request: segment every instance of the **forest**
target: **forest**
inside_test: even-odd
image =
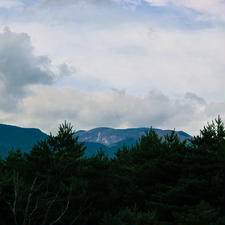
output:
[[[99,153],[90,157],[84,156],[85,148],[83,143],[79,143],[77,137],[73,138],[74,131],[72,125],[67,122],[60,125],[57,134],[48,136],[45,140],[38,142],[29,153],[23,153],[19,150],[10,152],[6,158],[0,160],[0,225],[7,225],[147,225],[225,225],[225,130],[223,121],[220,117],[207,124],[192,140],[181,142],[174,131],[163,139],[158,137],[156,133],[151,129],[131,147],[124,147],[118,150],[113,158],[108,158],[100,148]]]

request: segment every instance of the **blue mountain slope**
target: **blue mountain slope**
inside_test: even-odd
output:
[[[29,152],[36,143],[41,140],[45,139],[48,136],[40,130],[39,129],[31,128],[23,128],[15,126],[0,124],[0,156],[4,158],[8,155],[8,152],[12,149],[16,150],[19,149],[24,152]]]
[[[91,157],[93,155],[97,154],[100,149],[102,150],[109,155],[111,155],[110,152],[111,154],[111,150],[106,146],[102,144],[93,142],[85,142],[84,146],[86,147],[85,156],[87,157]],[[112,155],[114,154],[113,152]]]

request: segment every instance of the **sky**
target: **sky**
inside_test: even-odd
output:
[[[153,127],[157,128],[182,130],[192,135],[197,135],[204,125],[220,116],[225,122],[225,0],[47,0],[0,0],[0,123],[9,124],[25,127],[36,127],[48,133],[57,131],[59,124],[66,120],[72,123],[75,130],[103,127],[125,128],[132,127]]]

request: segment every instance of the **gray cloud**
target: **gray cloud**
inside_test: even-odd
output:
[[[27,94],[27,86],[35,84],[52,84],[54,76],[50,69],[51,63],[48,57],[42,56],[35,56],[34,53],[29,36],[24,33],[15,33],[6,28],[0,35],[0,91],[1,97],[0,102],[1,110],[9,110],[16,107],[17,103]]]
[[[205,100],[194,93],[190,92],[188,92],[185,94],[185,98],[190,100],[193,101],[194,101],[201,105],[206,105],[206,101]]]
[[[124,96],[126,93],[127,92],[123,89],[112,88],[111,90],[115,93],[119,95]]]

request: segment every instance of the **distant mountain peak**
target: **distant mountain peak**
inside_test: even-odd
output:
[[[143,127],[139,128],[116,129],[112,128],[104,127],[99,127],[87,131],[81,132],[79,131],[75,133],[75,136],[78,136],[79,138],[78,140],[82,142],[92,142],[102,144],[108,146],[108,147],[113,146],[117,143],[118,143],[127,139],[133,139],[137,140],[142,136],[146,134],[144,133],[150,129],[150,128]],[[167,134],[171,134],[172,130],[164,130],[153,128],[153,130],[159,135],[157,136],[163,137]],[[176,132],[181,141],[182,141],[188,138],[191,138],[191,136],[182,131],[178,131],[180,132]]]

